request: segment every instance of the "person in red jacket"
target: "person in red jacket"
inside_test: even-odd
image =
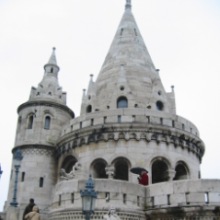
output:
[[[138,178],[139,184],[147,186],[145,185],[148,185],[149,181],[148,175],[146,171],[142,171],[139,177]]]

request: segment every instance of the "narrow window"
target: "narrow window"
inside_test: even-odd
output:
[[[51,68],[50,72],[53,73],[53,68]]]
[[[123,194],[123,203],[126,204],[127,196],[126,194]]]
[[[91,119],[91,126],[95,125],[94,124],[94,119]]]
[[[104,117],[104,125],[106,123],[107,117]]]
[[[80,122],[80,130],[82,127],[82,122]]]
[[[106,202],[109,202],[110,200],[110,193],[108,192],[106,192],[105,197]]]
[[[120,31],[120,36],[122,36],[124,29],[122,27]]]
[[[206,204],[209,204],[209,197],[208,192],[205,192],[204,195],[204,199]]]
[[[182,124],[182,130],[185,130],[185,126],[186,125]]]
[[[150,123],[150,116],[146,116],[147,120],[147,123]]]
[[[74,201],[74,193],[71,193],[71,202],[73,205]]]
[[[137,196],[137,206],[140,206],[140,198],[141,197]]]
[[[61,195],[59,195],[59,198],[58,205],[61,206]]]
[[[127,108],[128,106],[128,101],[126,97],[119,97],[117,101],[117,108]]]
[[[33,115],[30,115],[28,119],[28,129],[32,129],[33,127],[33,122],[34,118]]]
[[[50,116],[46,116],[45,119],[44,129],[45,129],[49,130],[50,128],[50,124],[51,120]]]
[[[160,118],[160,124],[163,125],[163,118]]]
[[[21,178],[21,182],[24,182],[25,178],[25,172],[22,172]]]
[[[40,177],[39,182],[39,187],[42,188],[44,183],[44,178],[42,177]]]
[[[168,194],[167,197],[167,204],[170,205],[171,205],[170,198],[170,194]]]
[[[176,121],[172,120],[172,127],[175,127],[175,122]]]
[[[118,119],[118,123],[121,123],[121,116],[119,114]]]
[[[136,29],[134,29],[135,36],[138,36]]]
[[[155,202],[154,197],[151,197],[151,202],[153,208],[155,204]]]

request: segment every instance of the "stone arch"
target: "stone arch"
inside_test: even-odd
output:
[[[179,180],[188,179],[189,174],[189,170],[188,167],[185,162],[181,161],[178,161],[176,164],[175,169],[175,173],[176,171],[175,175],[174,180]]]
[[[107,173],[106,175],[106,171],[105,169],[107,165],[107,163],[104,159],[100,158],[97,158],[99,159],[95,159],[92,163],[91,166],[92,176],[95,178],[103,178],[101,179],[105,178],[104,179],[108,178]]]
[[[127,158],[123,157],[119,157],[115,159],[114,160],[112,163],[114,165],[115,169],[114,179],[125,180],[127,180],[128,182],[129,176],[129,170],[131,166],[131,164],[129,160]]]
[[[170,164],[167,159],[166,159],[162,157],[158,157],[154,159],[152,163],[151,168],[152,174],[151,172],[152,178],[152,184],[162,182],[168,181],[169,179],[169,170]]]
[[[77,160],[74,156],[70,155],[69,155],[65,157],[62,163],[61,168],[62,169],[64,169],[66,173],[67,173],[71,172],[73,167],[77,161]]]

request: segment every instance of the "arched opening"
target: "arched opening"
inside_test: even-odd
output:
[[[175,180],[180,180],[187,179],[188,175],[188,170],[185,164],[186,163],[180,162],[176,165],[175,169],[176,173],[174,179]]]
[[[88,105],[86,109],[86,113],[88,113],[92,112],[92,106],[90,105]]]
[[[168,173],[168,166],[166,162],[160,159],[161,160],[155,160],[157,161],[153,162],[152,167],[152,184],[161,182],[168,181],[169,178]]]
[[[28,129],[32,129],[33,127],[34,116],[32,115],[31,114],[28,118],[28,126],[27,127]]]
[[[115,172],[114,179],[124,180],[128,180],[129,169],[130,165],[129,161],[125,158],[121,158],[123,157],[115,159],[113,163],[115,168]]]
[[[46,116],[45,119],[44,125],[44,129],[45,129],[49,130],[50,128],[51,119],[50,116]]]
[[[128,106],[128,102],[127,98],[123,96],[124,97],[119,97],[117,101],[117,108],[127,108]]]
[[[61,168],[65,170],[66,173],[70,173],[72,171],[73,167],[77,161],[76,158],[71,155],[69,156],[67,156],[64,160],[62,164]]]
[[[108,178],[107,173],[106,175],[106,171],[105,169],[107,164],[105,160],[101,159],[97,159],[92,163],[91,168],[93,173],[93,177],[96,178],[104,178],[104,179]]]
[[[163,102],[159,101],[157,101],[156,104],[157,109],[160,111],[162,111],[164,109],[164,105]]]

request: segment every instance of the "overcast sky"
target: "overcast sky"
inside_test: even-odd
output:
[[[0,0],[0,70],[1,78],[0,95],[1,100],[0,119],[1,123],[0,130],[0,161],[3,172],[0,182],[0,210],[2,210],[7,195],[12,156],[11,151],[14,145],[16,127],[17,123],[17,107],[28,100],[31,87],[39,85],[44,73],[43,66],[47,63],[52,51],[52,47],[56,47],[57,62],[60,67],[59,78],[60,84],[67,93],[67,104],[78,117],[83,89],[87,87],[92,72],[96,78],[112,41],[120,20],[124,11],[125,0]],[[156,68],[160,69],[160,76],[167,92],[171,91],[170,85],[175,85],[177,114],[193,122],[199,128],[200,136],[205,143],[206,149],[205,155],[202,160],[201,169],[202,178],[220,178],[220,128],[220,93],[219,89],[220,81],[220,0],[132,0],[132,11]]]

